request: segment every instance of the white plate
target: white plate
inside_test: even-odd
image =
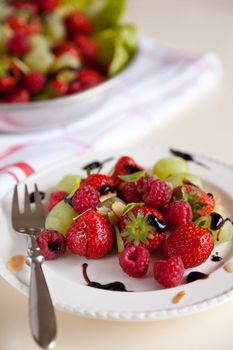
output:
[[[89,260],[73,255],[68,255],[55,261],[44,262],[44,270],[55,307],[64,311],[89,317],[104,319],[138,321],[163,319],[198,312],[225,302],[233,297],[233,274],[226,272],[223,267],[228,262],[232,261],[233,243],[229,242],[215,247],[213,253],[218,251],[223,260],[219,262],[213,262],[210,258],[203,264],[194,269],[186,270],[186,274],[192,270],[197,270],[210,274],[208,279],[200,280],[187,284],[183,284],[175,288],[163,289],[155,282],[152,276],[152,263],[147,277],[140,279],[131,278],[124,274],[117,261],[117,253],[99,260]],[[0,273],[9,283],[21,292],[28,294],[29,267],[26,267],[22,272],[15,274],[11,273],[6,267],[6,263],[11,256],[21,254],[25,255],[26,249],[26,239],[12,230],[10,220],[10,212],[12,191],[3,200],[0,206],[1,230],[0,261]],[[220,195],[226,211],[229,217],[233,218],[233,168],[222,163],[202,156],[196,156],[196,159],[204,163],[208,167],[203,167],[192,162],[190,164],[190,171],[200,176],[204,181],[208,191]],[[113,155],[112,152],[96,155],[90,154],[84,157],[75,157],[43,171],[28,178],[26,182],[32,190],[33,184],[38,183],[40,190],[49,191],[66,173],[81,173],[81,168],[86,164],[95,160],[103,160]],[[82,266],[83,262],[88,262],[88,273],[91,280],[106,283],[118,280],[124,283],[128,290],[135,291],[130,293],[100,290],[86,286],[82,273]],[[149,169],[159,158],[169,155],[169,151],[159,151],[151,148],[142,150],[132,150],[123,153],[132,156],[139,163]],[[185,291],[186,295],[178,304],[173,304],[172,299],[180,291]],[[114,155],[114,160],[104,165],[104,172],[108,172],[121,152]]]

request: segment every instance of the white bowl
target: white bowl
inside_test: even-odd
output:
[[[137,60],[138,54],[136,54],[126,68],[114,77],[99,85],[83,92],[59,98],[57,98],[45,101],[34,101],[27,103],[0,103],[0,132],[10,132],[19,133],[53,128],[63,124],[83,118],[103,103],[107,95],[123,81],[127,78],[127,73],[132,69]]]

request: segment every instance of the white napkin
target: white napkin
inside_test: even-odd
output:
[[[222,69],[217,55],[213,53],[199,54],[194,54],[170,47],[145,37],[141,39],[139,57],[123,83],[108,97],[107,101],[88,117],[83,120],[56,129],[38,133],[16,134],[0,134],[0,198],[16,183],[21,181],[31,174],[50,165],[55,162],[75,154],[80,154],[89,151],[97,151],[122,147],[127,144],[136,142],[138,136],[141,136],[156,126],[158,122],[163,122],[167,116],[172,116],[176,110],[183,106],[199,94],[207,87],[219,80],[222,74]]]

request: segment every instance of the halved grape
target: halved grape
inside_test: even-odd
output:
[[[170,176],[179,173],[188,171],[188,163],[183,159],[179,157],[169,157],[167,158],[163,158],[158,161],[154,166],[152,170],[153,174],[160,178],[161,179],[165,180],[166,179]]]
[[[80,59],[71,54],[65,53],[54,60],[53,65],[52,65],[50,70],[53,72],[55,72],[67,67],[76,69],[80,67],[81,67],[81,63]]]
[[[45,50],[49,48],[50,44],[49,40],[43,35],[39,34],[34,34],[29,37],[32,46],[32,50],[37,48],[40,47],[40,49],[45,49]]]
[[[24,58],[24,62],[30,67],[32,71],[38,71],[42,73],[46,73],[52,65],[54,61],[54,56],[46,49],[42,47],[36,47],[27,54]]]
[[[46,219],[45,224],[45,228],[48,229],[52,229],[57,231],[64,235],[66,235],[67,231],[72,223],[74,218],[78,215],[71,206],[67,203],[63,201],[61,201],[50,211]]]
[[[165,180],[170,183],[173,187],[174,188],[181,185],[186,184],[192,184],[202,189],[203,189],[203,185],[201,179],[195,175],[192,174],[187,172],[183,172],[176,174],[170,176]]]
[[[45,35],[49,37],[49,40],[50,38],[52,42],[57,42],[65,38],[66,32],[66,30],[64,22],[60,17],[55,15],[56,14],[49,14],[51,15],[47,15],[45,19],[44,26],[43,30]]]
[[[220,229],[215,230],[211,229],[212,218],[212,214],[207,216],[201,217],[196,220],[195,219],[195,224],[200,227],[203,228],[207,229],[212,235],[214,240],[215,245],[223,243],[228,241],[232,239],[233,237],[233,226],[231,221],[227,219],[220,228]]]
[[[67,192],[65,193],[70,193],[73,189],[76,183],[76,182],[78,175],[68,175],[63,178],[62,179],[58,184],[56,188],[58,189],[56,190]]]

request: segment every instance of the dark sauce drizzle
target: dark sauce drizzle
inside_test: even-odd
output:
[[[100,289],[115,291],[128,292],[129,292],[126,288],[124,284],[121,282],[117,281],[110,283],[106,284],[102,284],[98,282],[90,281],[90,280],[87,274],[87,270],[88,264],[86,263],[85,262],[82,266],[83,272],[83,276],[88,286]]]
[[[197,271],[193,271],[189,273],[186,278],[186,282],[189,283],[193,282],[197,280],[203,279],[207,279],[209,276],[209,274],[207,274]]]
[[[148,220],[151,225],[156,228],[156,232],[159,233],[164,233],[167,229],[167,225],[165,221],[161,220],[157,217],[155,215],[149,214],[148,216]]]
[[[213,212],[209,215],[211,216],[211,220],[210,229],[214,231],[217,231],[218,230],[224,225],[225,221],[221,215],[215,212]]]
[[[178,157],[182,158],[187,161],[191,161],[194,162],[199,165],[206,168],[210,168],[207,165],[199,161],[195,160],[193,156],[191,154],[176,150],[175,150],[171,148],[169,150],[174,156],[178,156]]]
[[[119,191],[116,187],[108,185],[103,185],[100,189],[99,191],[101,195],[104,195],[110,193],[115,193],[116,191],[117,195]]]
[[[98,169],[100,171],[103,167],[104,164],[113,160],[115,158],[111,157],[101,162],[97,161],[95,161],[84,166],[83,165],[83,170],[89,171],[92,170]]]
[[[211,257],[211,261],[216,262],[218,262],[222,260],[222,257],[216,254],[217,255],[212,255]]]
[[[127,171],[131,174],[135,173],[142,170],[142,168],[136,166],[126,165],[126,167],[125,167]]]
[[[30,203],[34,203],[35,201],[35,192],[31,192],[29,195],[29,197]],[[40,197],[42,201],[45,197],[45,192],[39,191]]]

